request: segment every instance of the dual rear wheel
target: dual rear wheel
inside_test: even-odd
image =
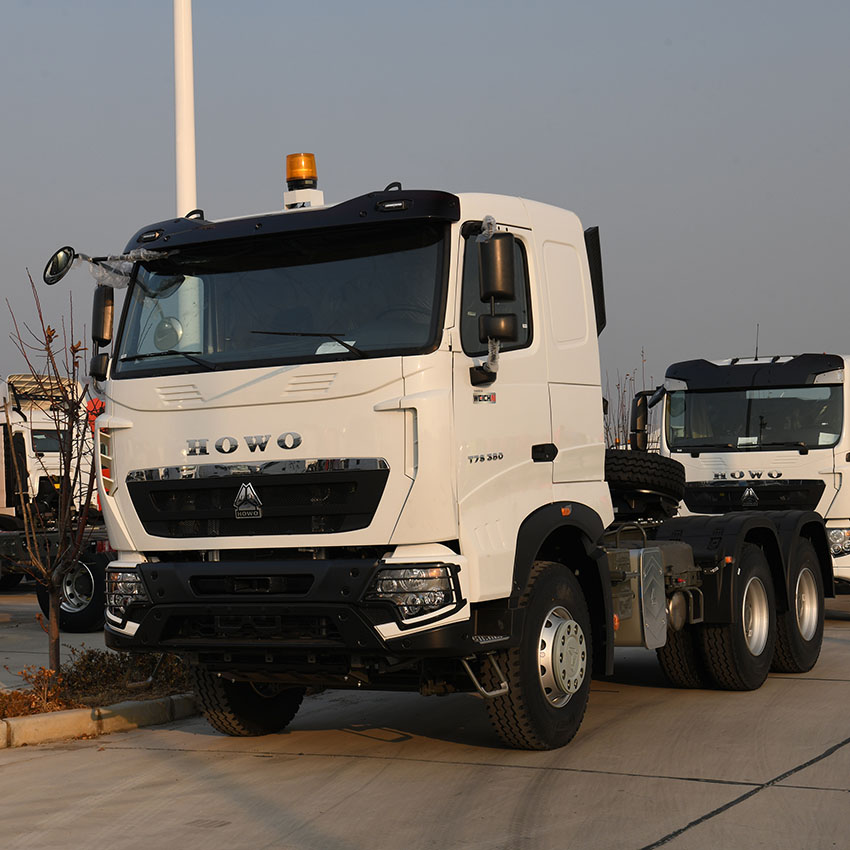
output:
[[[745,544],[736,568],[734,598],[735,623],[686,626],[681,632],[669,632],[667,644],[656,652],[666,677],[677,687],[695,688],[713,685],[728,690],[752,690],[761,686],[771,669],[779,672],[800,673],[810,670],[819,656],[823,634],[824,610],[824,593],[817,555],[810,541],[800,537],[792,556],[789,579],[790,600],[786,611],[777,611],[773,579],[762,549],[752,544]]]

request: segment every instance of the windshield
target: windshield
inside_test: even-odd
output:
[[[370,357],[424,353],[437,347],[444,302],[446,227],[442,224],[407,222],[239,240],[179,250],[167,258],[141,264],[130,290],[112,374],[118,377]]]
[[[671,391],[667,398],[666,438],[670,449],[754,450],[799,447],[814,448],[835,446],[842,431],[842,386],[810,386],[805,387],[749,389],[714,391]]]
[[[32,441],[33,451],[40,454],[61,452],[62,448],[60,440],[60,432],[55,429],[33,429],[31,433],[32,437]],[[63,440],[67,432],[62,430],[61,434]]]

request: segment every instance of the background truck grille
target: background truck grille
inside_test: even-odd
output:
[[[772,481],[752,480],[708,482],[696,482],[686,484],[684,500],[690,512],[710,514],[744,510],[813,510],[817,507],[826,484],[821,480],[800,480],[782,479]],[[758,501],[753,502],[753,494]]]

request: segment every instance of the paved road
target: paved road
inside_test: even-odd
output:
[[[652,653],[634,650],[620,653],[614,679],[594,682],[585,722],[572,745],[555,752],[531,753],[502,750],[488,726],[481,702],[471,696],[433,697],[327,692],[307,701],[288,733],[256,739],[229,739],[215,733],[200,719],[87,741],[0,751],[0,847],[32,850],[120,845],[124,850],[155,847],[341,850],[418,848],[514,848],[589,850],[665,847],[674,850],[749,848],[789,849],[850,848],[850,595],[830,602],[822,660],[804,676],[773,675],[757,693],[682,692],[666,688]]]

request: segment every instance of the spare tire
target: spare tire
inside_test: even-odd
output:
[[[678,461],[648,452],[608,449],[605,456],[605,476],[610,489],[620,491],[647,491],[661,494],[677,501],[682,500],[685,489],[685,469]]]

